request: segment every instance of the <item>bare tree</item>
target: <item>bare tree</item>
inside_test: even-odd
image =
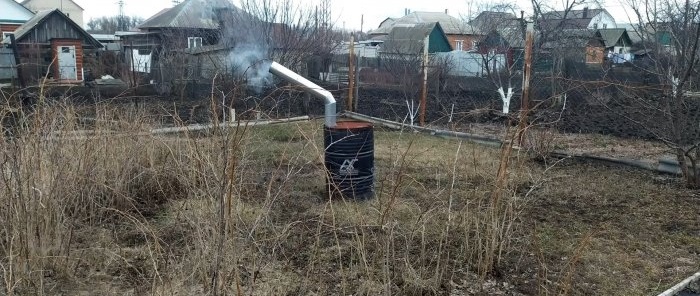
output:
[[[625,99],[621,114],[650,133],[669,147],[677,159],[683,176],[689,187],[700,188],[700,125],[700,101],[698,97],[698,73],[697,66],[700,61],[700,1],[686,0],[630,0],[629,5],[639,22],[635,28],[642,38],[641,46],[645,55],[643,59],[635,63],[639,73],[645,77],[645,86],[625,85],[619,86]]]
[[[143,18],[136,16],[105,16],[103,17],[95,18],[91,18],[87,23],[87,28],[90,33],[99,33],[110,34],[120,30],[127,30],[135,28],[139,24],[145,20]]]

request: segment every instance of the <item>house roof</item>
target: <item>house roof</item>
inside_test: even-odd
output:
[[[97,40],[100,41],[117,41],[121,40],[121,38],[113,34],[89,34],[92,36]]]
[[[605,9],[588,9],[572,10],[574,9],[566,11],[551,11],[543,14],[542,17],[544,19],[558,19],[560,20],[565,18],[568,19],[591,19],[601,13],[605,11]]]
[[[425,38],[429,36],[436,28],[443,32],[442,37],[444,33],[439,23],[434,22],[432,23],[426,23],[402,25],[395,26],[391,31],[384,41],[381,51],[387,53],[412,54],[418,54],[423,52],[425,44]]]
[[[485,36],[479,43],[479,47],[485,47],[489,48],[493,47],[498,48],[506,47],[515,48],[525,48],[524,32],[520,29],[516,27],[509,27],[501,30],[494,30],[488,33],[483,34]],[[537,36],[534,37],[537,39]]]
[[[626,29],[622,28],[613,28],[609,29],[600,29],[598,30],[604,42],[606,47],[611,47],[615,46],[619,42],[621,38],[625,38],[628,45],[631,45],[631,40],[627,34]]]
[[[17,29],[14,31],[15,39],[20,40],[24,38],[28,34],[46,21],[47,19],[53,15],[57,15],[65,20],[67,24],[68,24],[81,34],[86,42],[98,48],[103,48],[102,44],[67,16],[58,9],[48,10],[41,11],[36,14],[29,20]],[[6,38],[2,43],[9,43],[9,38]]]
[[[499,31],[505,28],[519,25],[518,18],[514,14],[503,12],[487,11],[483,11],[472,20],[469,23],[474,29],[483,34],[487,34],[493,31]]]
[[[84,11],[84,9],[78,4],[74,1],[72,0],[66,0],[69,1],[75,5],[80,9]],[[26,0],[20,3],[25,6],[31,2],[35,0]],[[58,8],[60,7],[55,7]]]
[[[154,28],[183,28],[206,29],[219,29],[219,22],[217,16],[217,9],[230,9],[238,12],[238,8],[233,5],[233,3],[227,0],[187,0],[167,10],[162,10],[137,27],[141,29]]]
[[[472,20],[470,24],[475,30],[486,37],[483,41],[485,41],[484,45],[493,46],[507,46],[516,48],[520,48],[524,47],[524,29],[523,24],[520,19],[513,14],[504,12],[484,11]]]
[[[617,24],[618,28],[622,28],[626,29],[627,33],[627,34],[632,42],[633,43],[637,43],[642,41],[643,39],[641,35],[639,30],[640,26],[639,24],[623,23],[621,24]]]
[[[583,29],[588,28],[593,18],[607,10],[604,9],[583,9],[581,10],[555,11],[544,13],[539,20],[539,25],[541,29],[550,30]]]
[[[442,12],[414,12],[397,19],[388,18],[383,21],[378,28],[369,32],[369,34],[376,35],[385,35],[390,33],[393,27],[397,26],[414,24],[429,23],[439,23],[443,30],[447,34],[473,34],[474,32],[473,28],[456,18]]]
[[[0,4],[4,7],[0,12],[0,23],[17,23],[21,24],[31,18],[35,14],[33,12],[21,4],[13,0],[0,0]],[[22,15],[16,15],[17,12],[24,14]],[[13,5],[15,9],[10,9]]]
[[[542,48],[549,49],[574,48],[582,48],[590,46],[597,47],[604,47],[605,45],[603,40],[599,32],[595,30],[581,29],[566,29],[561,31],[561,33],[558,38],[545,42],[542,46]]]

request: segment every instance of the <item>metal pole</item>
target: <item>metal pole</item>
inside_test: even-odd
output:
[[[361,71],[362,57],[361,55],[357,56],[356,57],[355,70],[354,79],[355,77],[354,87],[355,85],[354,96],[354,101],[353,110],[351,111],[356,112],[358,109],[359,97],[360,75],[358,72]]]
[[[353,106],[354,86],[355,80],[354,75],[355,77],[354,68],[354,35],[351,35],[350,45],[349,50],[349,59],[348,82],[348,96],[346,104],[346,111],[353,111]]]
[[[10,34],[9,36],[12,47],[13,54],[15,62],[15,67],[17,75],[17,79],[19,80],[20,87],[23,88],[25,87],[25,80],[24,82],[23,76],[20,65],[20,58],[18,50],[18,46],[14,34]]]
[[[529,105],[530,83],[531,79],[532,57],[534,34],[534,23],[528,23],[527,25],[525,41],[525,51],[523,73],[523,82],[521,102],[521,116],[518,131],[518,141],[519,145],[522,145],[525,132],[525,128],[527,123],[527,117],[530,111]]]
[[[428,63],[429,41],[430,35],[425,37],[424,44],[422,63],[423,78],[422,85],[420,100],[420,118],[419,118],[421,126],[425,126],[426,116],[427,94],[428,67]]]

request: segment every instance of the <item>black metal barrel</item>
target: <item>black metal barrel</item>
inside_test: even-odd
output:
[[[374,194],[374,153],[373,126],[368,123],[356,121],[338,121],[336,127],[324,127],[325,157],[325,164],[328,174],[328,190],[335,198],[340,196],[351,199],[371,199]]]

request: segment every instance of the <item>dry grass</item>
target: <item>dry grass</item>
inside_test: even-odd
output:
[[[624,138],[609,135],[577,133],[562,133],[553,128],[550,128],[545,125],[536,127],[531,130],[525,145],[535,150],[541,150],[544,152],[550,152],[556,149],[563,150],[571,153],[631,159],[642,159],[657,160],[665,156],[672,155],[671,150],[663,142],[649,140]],[[502,124],[470,124],[463,127],[466,132],[482,135],[489,135],[493,137],[501,138],[505,136],[505,130]],[[543,148],[541,145],[547,145]]]
[[[194,295],[199,294],[274,295],[332,294],[397,295],[450,294],[612,294],[651,293],[678,279],[689,265],[698,264],[698,222],[689,218],[698,211],[697,196],[669,185],[645,184],[635,191],[619,188],[642,179],[639,173],[572,164],[546,170],[524,156],[514,155],[504,185],[495,192],[500,150],[405,132],[376,131],[376,198],[365,202],[330,200],[325,190],[321,122],[242,128],[205,135],[186,134],[170,137],[135,135],[151,126],[137,110],[124,114],[113,114],[107,106],[99,106],[97,131],[113,131],[113,136],[80,137],[71,132],[79,128],[71,108],[59,105],[40,108],[0,146],[3,178],[0,182],[0,265],[4,294]],[[684,263],[662,263],[660,258],[686,258]],[[685,220],[665,218],[668,213],[684,213]],[[677,231],[671,234],[663,223],[675,223]],[[629,208],[613,208],[624,201]],[[668,199],[682,193],[673,203]],[[677,247],[683,242],[694,247]]]

